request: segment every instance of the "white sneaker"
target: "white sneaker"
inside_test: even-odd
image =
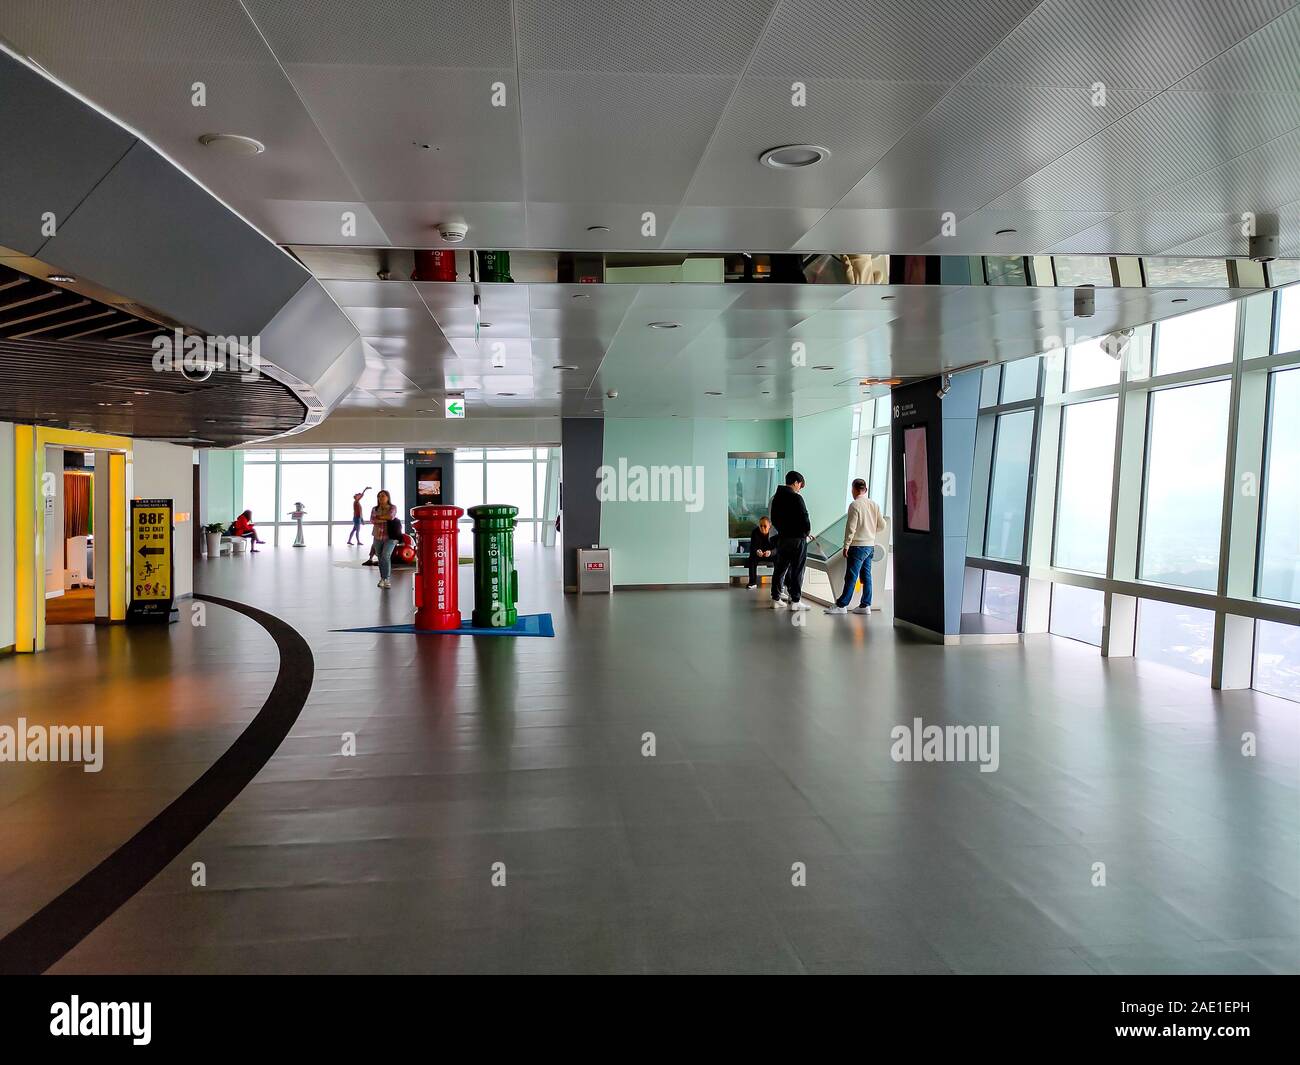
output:
[[[833,615],[846,614],[848,611],[846,607],[837,606],[833,606],[826,609],[823,612],[829,615]]]
[[[771,600],[771,608],[778,610],[785,609],[787,604],[784,600],[781,599]]]
[[[852,613],[862,615],[870,615],[872,607],[860,607],[853,608]]]
[[[378,582],[378,587],[382,589],[387,589],[391,588],[391,581],[387,579],[383,579]]]
[[[788,608],[793,611],[806,611],[811,609],[808,604],[801,601],[795,601],[790,603]]]
[[[779,596],[780,601],[784,603],[790,603],[790,597],[788,592],[782,591]]]
[[[756,584],[751,584],[746,586],[747,590],[754,591],[759,589],[760,585]]]

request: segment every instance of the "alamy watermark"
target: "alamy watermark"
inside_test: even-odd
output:
[[[152,365],[155,372],[178,372],[191,380],[204,381],[217,371],[238,373],[242,381],[255,381],[261,376],[260,336],[211,336],[185,335],[181,329],[175,329],[172,334],[159,335],[151,342],[154,351]]]
[[[894,762],[979,762],[981,773],[997,771],[1000,762],[999,749],[999,726],[924,725],[921,718],[914,718],[911,726],[898,724],[891,729],[890,736],[894,741],[890,753]]]
[[[619,457],[617,466],[602,465],[598,470],[597,497],[600,502],[668,502],[683,503],[686,513],[699,513],[703,508],[704,466],[656,466],[630,465],[625,457]]]
[[[103,765],[103,726],[50,725],[29,724],[25,718],[19,717],[15,725],[0,725],[0,762],[81,762],[85,772],[99,772]]]

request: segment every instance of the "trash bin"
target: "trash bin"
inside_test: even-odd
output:
[[[607,594],[612,593],[611,553],[609,548],[594,546],[590,548],[577,548],[578,594]]]
[[[473,521],[475,603],[471,623],[478,628],[510,628],[517,622],[518,577],[514,567],[513,540],[517,507],[510,505],[484,504],[469,508],[468,513]]]
[[[413,526],[416,532],[416,554],[417,568],[414,584],[415,628],[422,630],[459,629],[462,622],[458,606],[458,561],[457,541],[458,519],[465,513],[461,507],[440,505],[423,505],[412,508]]]

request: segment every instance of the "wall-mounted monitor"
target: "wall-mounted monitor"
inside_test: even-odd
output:
[[[906,527],[910,532],[931,532],[930,515],[927,441],[927,428],[923,425],[904,428],[904,480],[906,511]]]

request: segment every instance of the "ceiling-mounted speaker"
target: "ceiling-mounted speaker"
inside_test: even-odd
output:
[[[1095,288],[1090,285],[1075,287],[1074,294],[1074,317],[1091,317],[1095,315],[1096,301]]]

